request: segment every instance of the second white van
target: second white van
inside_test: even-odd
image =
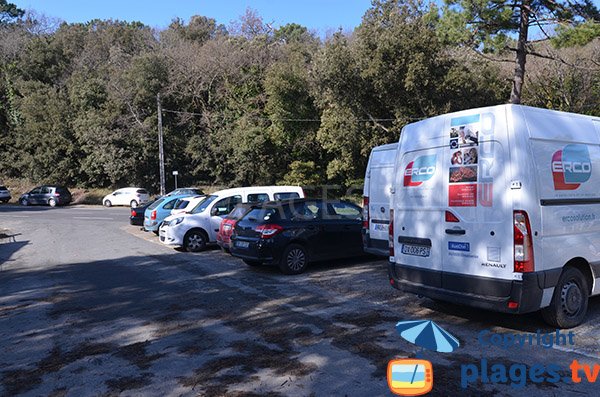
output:
[[[389,251],[388,244],[389,208],[391,196],[390,192],[393,186],[393,180],[395,161],[397,151],[398,143],[379,146],[372,149],[369,159],[365,176],[363,195],[363,226],[362,230],[364,251],[375,255],[384,256],[388,256]]]
[[[539,310],[550,325],[561,328],[573,327],[583,322],[587,309],[589,296],[600,294],[600,118],[516,105],[503,105],[448,114],[407,125],[402,130],[395,170],[394,189],[391,200],[393,213],[389,230],[390,246],[389,279],[395,288],[432,298],[508,313],[525,313]]]

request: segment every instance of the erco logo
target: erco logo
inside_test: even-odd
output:
[[[436,171],[437,156],[435,155],[430,155],[418,157],[407,165],[404,174],[404,186],[419,186],[424,182],[432,178]]]
[[[571,144],[558,151],[553,154],[551,166],[552,170],[554,186],[554,190],[575,190],[583,183],[589,180],[592,172],[592,166],[587,146],[579,144]]]

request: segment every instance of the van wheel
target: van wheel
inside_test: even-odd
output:
[[[247,265],[252,267],[256,267],[262,265],[262,262],[258,261],[252,260],[243,259],[243,262]]]
[[[290,244],[284,251],[280,261],[279,267],[282,272],[290,275],[295,274],[299,274],[305,271],[308,265],[308,256],[306,250],[303,246],[296,244]]]
[[[571,267],[567,267],[563,271],[555,288],[552,300],[549,307],[542,309],[542,315],[545,321],[553,327],[562,328],[572,328],[582,323],[587,311],[589,294],[589,290],[587,281],[582,273],[577,268]]]
[[[206,246],[207,239],[203,232],[195,230],[192,230],[187,233],[184,238],[184,248],[189,252],[199,252],[204,250]]]

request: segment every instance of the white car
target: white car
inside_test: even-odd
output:
[[[172,215],[164,219],[163,224],[159,230],[160,241],[166,245],[175,246],[182,246],[188,251],[195,252],[202,251],[208,243],[216,242],[216,237],[222,220],[237,204],[242,203],[304,198],[304,193],[301,187],[295,186],[264,186],[262,187],[248,187],[228,189],[216,192],[208,196],[189,213]]]
[[[391,201],[392,214],[389,229],[390,253],[389,277],[391,285],[403,291],[441,300],[509,313],[528,313],[542,309],[542,317],[554,328],[576,327],[584,320],[590,296],[600,294],[600,118],[517,105],[501,105],[443,115],[406,125],[401,134]]]
[[[130,206],[131,208],[135,208],[139,205],[148,202],[150,198],[150,196],[147,190],[142,188],[132,187],[125,188],[119,189],[110,194],[105,196],[102,200],[103,206],[110,207],[114,205]]]
[[[199,195],[195,196],[186,197],[178,199],[170,213],[172,215],[189,212],[193,210],[197,205],[206,199],[207,195]]]

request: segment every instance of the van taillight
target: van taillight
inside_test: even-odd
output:
[[[362,226],[363,228],[368,230],[369,228],[369,197],[364,196],[363,199],[363,222]]]
[[[389,253],[390,257],[394,257],[394,210],[390,209],[389,213],[390,217],[389,228]]]
[[[156,218],[157,212],[158,211],[154,210],[151,212],[151,216],[150,218],[151,220],[155,220]]]
[[[283,231],[283,227],[279,225],[273,224],[266,224],[264,225],[260,225],[255,228],[255,231],[259,232],[261,235],[260,237],[264,239],[270,238]]]
[[[453,213],[449,211],[445,211],[445,221],[448,222],[460,222],[460,221]]]
[[[529,272],[533,272],[535,267],[534,264],[533,247],[530,224],[527,213],[521,210],[514,210],[514,272],[524,273]]]

